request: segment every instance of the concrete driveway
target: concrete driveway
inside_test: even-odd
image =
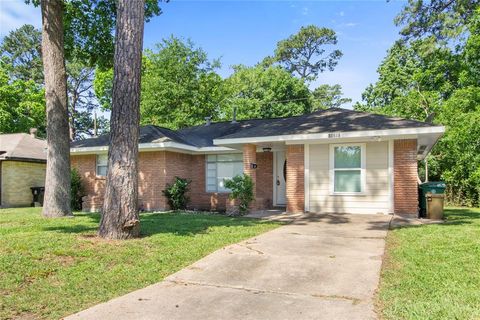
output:
[[[309,215],[298,218],[287,225],[240,243],[226,247],[213,253],[190,266],[168,277],[164,281],[96,306],[67,318],[72,319],[241,319],[376,319],[373,303],[374,294],[378,284],[384,248],[384,241],[391,216],[377,215]]]

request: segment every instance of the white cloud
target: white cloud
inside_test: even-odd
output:
[[[342,11],[338,14],[342,17],[345,15],[344,11]]]
[[[358,25],[358,23],[350,22],[343,24],[347,27],[353,27]]]
[[[303,7],[302,10],[302,15],[306,16],[307,15],[309,14],[309,8],[307,7]]]
[[[0,36],[5,36],[11,31],[20,27],[25,24],[31,24],[38,28],[42,27],[41,26],[41,16],[40,9],[30,4],[30,5],[25,4],[25,2],[21,0],[0,0]]]

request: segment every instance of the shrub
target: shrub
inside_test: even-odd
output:
[[[73,168],[71,171],[71,206],[72,210],[81,210],[82,208],[82,198],[84,195],[84,190],[81,176],[77,169]]]
[[[170,207],[175,210],[185,209],[189,200],[186,194],[189,190],[189,186],[191,182],[191,180],[186,179],[178,177],[175,177],[175,181],[171,184],[167,184],[166,189],[162,191],[165,196],[168,200]]]
[[[241,215],[245,214],[248,210],[249,204],[254,200],[253,189],[254,184],[250,176],[244,174],[242,175],[238,175],[229,180],[225,180],[225,187],[231,190],[230,198],[235,199],[239,201],[239,210]]]

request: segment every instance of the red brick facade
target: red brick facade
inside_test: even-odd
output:
[[[194,155],[164,151],[156,151],[154,152],[140,152],[139,157],[139,207],[148,211],[168,209],[167,199],[161,194],[167,183],[171,183],[176,176],[192,180],[189,195],[189,209],[212,211],[224,211],[229,194],[206,192],[205,169],[206,171],[205,155]],[[105,178],[96,175],[96,155],[71,155],[72,167],[76,167],[82,176],[87,196],[84,199],[83,208],[87,211],[98,211],[102,208],[105,189]],[[272,153],[257,153],[252,160],[258,162],[257,169],[246,171],[259,177],[257,190],[258,200],[255,204],[260,208],[270,208],[272,201],[273,185],[272,187],[273,163]]]
[[[418,210],[418,184],[417,179],[418,175],[417,166],[417,139],[410,139],[408,140],[395,140],[394,143],[394,213],[413,214],[417,214]]]
[[[288,145],[286,152],[287,165],[286,186],[287,212],[303,212],[304,210],[305,197],[304,190],[304,145]]]
[[[205,155],[192,155],[182,153],[163,151],[141,152],[139,156],[139,206],[147,210],[163,210],[168,209],[167,199],[161,194],[167,183],[171,183],[175,176],[191,179],[189,209],[213,211],[224,211],[229,195],[225,193],[218,193],[206,192],[206,171]],[[394,145],[394,213],[416,214],[418,205],[417,180],[416,140],[395,140]],[[251,210],[261,210],[271,208],[273,195],[273,152],[256,152],[256,145],[245,145],[243,150],[244,172],[252,177],[255,184],[255,201],[252,205]],[[303,212],[305,199],[304,190],[304,145],[287,145],[286,150],[287,167],[286,186],[287,212]],[[105,188],[105,178],[96,176],[96,155],[71,155],[72,167],[76,167],[81,172],[87,195],[84,199],[84,210],[97,211],[102,207]],[[257,169],[251,168],[251,163],[257,163]]]

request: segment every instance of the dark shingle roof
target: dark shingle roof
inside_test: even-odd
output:
[[[410,120],[338,108],[332,108],[299,116],[282,118],[241,120],[236,123],[228,121],[190,127],[176,131],[151,125],[140,128],[140,139],[138,143],[175,142],[198,147],[205,147],[214,146],[213,139],[223,139],[257,137],[315,133],[359,131],[427,127],[432,124]],[[72,148],[107,146],[109,138],[108,133],[99,137],[72,142]]]
[[[417,121],[398,118],[388,117],[382,115],[337,108],[330,109],[317,111],[312,113],[295,117],[276,119],[252,128],[221,137],[222,139],[274,136],[283,135],[306,134],[333,132],[366,131],[371,130],[396,129],[408,128],[429,127],[433,125]]]
[[[46,141],[41,139],[35,138],[25,133],[18,133],[16,134],[4,134],[0,135],[0,159],[16,159],[35,160],[46,161],[46,150],[47,146]]]
[[[184,143],[182,144],[192,145],[182,137],[179,133],[166,128],[159,127],[150,125],[140,127],[139,143],[148,143],[173,142]],[[96,138],[91,138],[72,142],[71,147],[73,148],[92,147],[107,146],[109,142],[109,134],[104,134]]]

